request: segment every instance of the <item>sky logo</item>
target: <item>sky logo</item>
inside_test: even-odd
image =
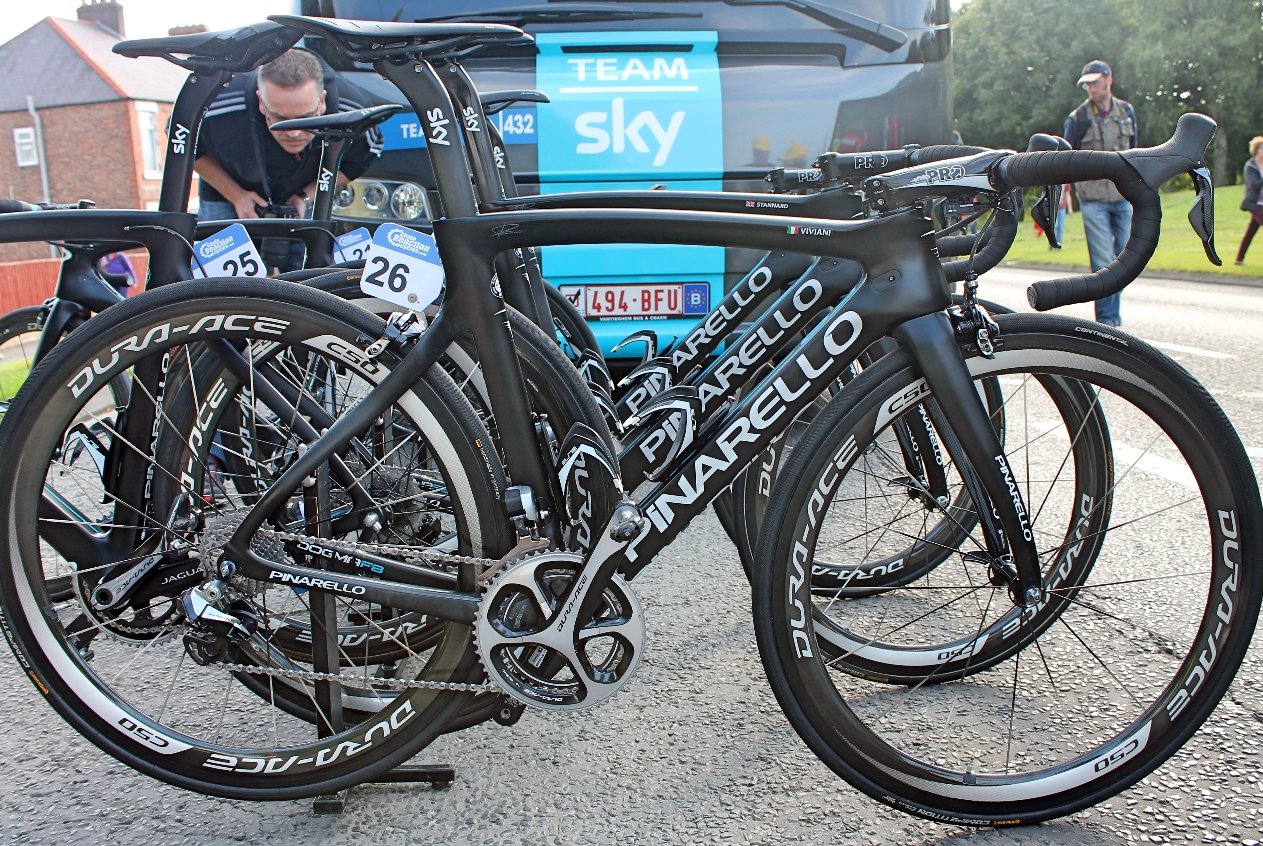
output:
[[[538,37],[537,84],[551,101],[538,107],[540,174],[553,181],[584,180],[602,172],[626,177],[658,178],[677,175],[699,178],[719,176],[723,160],[722,107],[715,32],[539,33]],[[566,48],[582,45],[584,52],[577,55]]]

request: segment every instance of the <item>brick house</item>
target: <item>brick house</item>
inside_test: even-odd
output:
[[[113,0],[85,0],[73,21],[47,17],[0,47],[0,146],[0,195],[37,203],[46,197],[55,202],[70,202],[89,197],[101,208],[156,208],[159,192],[166,128],[174,100],[187,72],[157,58],[130,59],[114,54],[110,48],[124,35],[122,6]],[[0,262],[49,257],[49,247],[41,244],[0,244]]]

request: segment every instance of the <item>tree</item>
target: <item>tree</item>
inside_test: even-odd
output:
[[[1169,136],[1181,112],[1204,111],[1220,124],[1211,165],[1219,181],[1234,181],[1246,157],[1245,142],[1263,128],[1263,0],[1073,0],[1033,4],[1016,0],[973,0],[958,13],[954,27],[955,111],[959,128],[967,140],[991,146],[1021,147],[1032,131],[1060,133],[1066,116],[1085,97],[1075,84],[1083,63],[1101,57],[1113,66],[1115,94],[1135,104],[1144,144],[1158,143]]]
[[[1094,0],[1090,2],[1031,3],[1026,0],[974,0],[958,12],[953,28],[955,112],[959,129],[967,142],[1022,149],[1033,132],[1061,133],[1066,115],[1084,98],[1075,84],[1084,62],[1116,53],[1122,24],[1122,0]]]
[[[1159,141],[1169,133],[1179,115],[1190,110],[1206,113],[1219,123],[1211,166],[1218,182],[1234,182],[1247,155],[1246,141],[1263,128],[1260,92],[1263,84],[1263,8],[1260,3],[1237,0],[1145,0],[1144,13],[1136,18],[1136,37],[1128,50],[1138,83],[1137,108],[1151,129],[1144,134],[1148,142]]]

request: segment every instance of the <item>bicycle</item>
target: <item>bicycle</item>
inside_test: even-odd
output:
[[[317,293],[266,282],[253,290],[229,281],[156,291],[107,313],[41,363],[44,374],[78,376],[79,395],[51,377],[25,388],[4,421],[0,447],[16,469],[0,496],[9,519],[0,529],[16,564],[0,572],[6,625],[35,679],[72,724],[130,765],[192,789],[255,799],[302,795],[357,781],[414,753],[462,706],[462,693],[481,689],[468,630],[478,628],[477,650],[497,687],[540,706],[571,709],[605,698],[624,682],[639,660],[640,610],[626,582],[766,444],[777,426],[812,397],[808,386],[835,379],[855,351],[892,331],[911,349],[916,365],[890,358],[855,381],[861,388],[899,374],[899,393],[871,398],[848,387],[822,419],[873,419],[923,390],[941,406],[997,514],[1002,536],[982,513],[987,545],[977,565],[1018,613],[1018,640],[1023,647],[1063,617],[1045,580],[1022,498],[1005,481],[995,434],[971,386],[949,318],[939,269],[920,240],[930,229],[918,211],[899,211],[863,221],[830,223],[817,249],[888,268],[860,287],[769,377],[732,410],[722,431],[682,453],[655,492],[614,509],[589,557],[557,551],[455,564],[457,588],[437,570],[328,540],[286,539],[263,525],[296,499],[313,502],[318,523],[336,517],[326,490],[348,435],[380,428],[384,408],[404,398],[463,318],[478,340],[481,360],[511,362],[505,338],[494,338],[496,297],[485,298],[493,254],[505,247],[576,239],[695,239],[771,247],[794,242],[793,224],[719,214],[531,211],[474,216],[471,200],[435,226],[450,267],[448,303],[416,344],[396,360],[388,343],[371,359],[369,325]],[[305,586],[331,603],[335,594],[453,620],[422,681],[367,721],[329,736],[249,751],[163,727],[164,708],[147,717],[109,687],[75,688],[74,679],[101,681],[39,607],[44,588],[31,539],[42,485],[65,423],[110,373],[160,353],[162,326],[174,329],[195,315],[198,339],[255,338],[260,350],[281,344],[321,355],[378,386],[297,456],[222,543],[210,542],[216,577],[181,596],[197,652],[211,667],[250,640],[251,581]],[[1259,542],[1257,487],[1241,469],[1243,452],[1212,402],[1175,367],[1126,337],[1069,320],[997,318],[1005,332],[993,366],[976,347],[965,355],[978,372],[1039,370],[1052,361],[1058,378],[1107,383],[1189,456],[1215,518],[1204,522],[1214,551],[1231,539],[1242,557],[1212,559],[1213,587],[1228,589],[1239,613],[1216,632],[1217,592],[1198,617],[1220,656],[1200,688],[1188,689],[1178,666],[1169,687],[1142,715],[1180,701],[1180,722],[1149,723],[1148,746],[1124,729],[1074,765],[1083,782],[1067,785],[1054,775],[998,776],[962,774],[938,791],[946,773],[900,757],[907,774],[856,759],[845,773],[904,809],[968,822],[1029,821],[1066,812],[1113,792],[1151,770],[1194,730],[1226,686],[1249,638],[1260,589],[1253,567]],[[1199,164],[1209,127],[1187,119],[1167,147],[1094,158],[989,156],[961,162],[962,177],[946,184],[873,190],[901,208],[926,192],[951,191],[987,175],[1011,186],[1101,175],[1118,179],[1148,212],[1151,186]],[[793,555],[763,566],[756,581],[757,623],[766,661],[791,720],[819,731],[798,690],[822,671],[813,648],[822,636],[806,620],[805,574],[793,572]],[[371,54],[386,75],[415,74],[443,90],[427,69],[476,37],[517,37],[502,29],[392,25],[364,31],[344,22],[306,22]],[[513,374],[489,368],[497,425],[509,448],[512,487],[551,490]],[[882,750],[849,716],[816,744],[818,754],[860,742]],[[1140,240],[1105,275],[1104,287],[1126,283],[1148,256]],[[303,542],[332,551],[312,554],[335,569],[276,560],[276,545]],[[448,480],[494,479],[491,456],[447,463]],[[414,587],[339,570],[338,552],[396,575],[412,577]],[[509,544],[505,518],[471,511],[464,519]],[[862,428],[823,459],[850,460],[872,433]],[[268,730],[245,713],[231,723],[239,739]],[[511,510],[523,530],[555,505],[535,499],[539,511]],[[578,642],[610,640],[600,654],[578,656]],[[1181,668],[1196,668],[1203,641],[1195,637]],[[1139,235],[1156,235],[1157,217],[1140,213]],[[1055,285],[1051,301],[1038,289],[1040,306],[1094,292],[1062,294]],[[812,487],[794,498],[810,516]],[[551,665],[564,655],[572,675],[559,676]],[[970,658],[957,654],[952,669],[965,673]],[[945,685],[919,685],[920,695],[944,691]],[[315,682],[339,688],[340,674]],[[416,64],[391,65],[398,56],[412,56]],[[837,710],[835,694],[816,707]],[[1069,360],[1061,347],[1088,352]],[[798,481],[783,475],[780,493]],[[156,650],[145,666],[160,669]],[[1091,586],[1073,582],[1071,595]]]

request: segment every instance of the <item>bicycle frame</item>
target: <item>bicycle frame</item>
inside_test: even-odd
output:
[[[481,361],[500,364],[484,370],[491,402],[514,482],[538,493],[551,490],[549,471],[540,453],[516,363],[503,300],[493,274],[495,255],[512,248],[573,243],[683,243],[808,252],[860,262],[866,277],[792,353],[715,426],[715,434],[695,444],[671,463],[660,484],[632,509],[617,508],[584,569],[593,577],[576,581],[581,616],[592,611],[608,578],[616,572],[632,578],[746,468],[779,433],[874,341],[893,335],[909,347],[989,496],[997,506],[1003,537],[1011,540],[1021,588],[1039,585],[1039,564],[1019,497],[1013,501],[1002,476],[1003,452],[969,378],[945,310],[951,299],[933,248],[932,224],[915,210],[861,221],[842,222],[706,212],[615,210],[536,210],[478,214],[464,149],[450,131],[457,113],[437,74],[443,64],[418,61],[397,64],[380,59],[376,69],[399,86],[424,122],[445,216],[433,226],[448,275],[446,300],[436,320],[389,375],[290,466],[245,517],[224,551],[246,577],[266,580],[323,579],[325,570],[264,560],[249,549],[249,539],[302,481],[330,459],[354,432],[364,429],[434,362],[459,332],[471,333]],[[420,586],[391,584],[340,573],[332,592],[463,622],[472,622],[479,595]],[[542,501],[541,514],[544,533],[555,532],[555,504]]]

